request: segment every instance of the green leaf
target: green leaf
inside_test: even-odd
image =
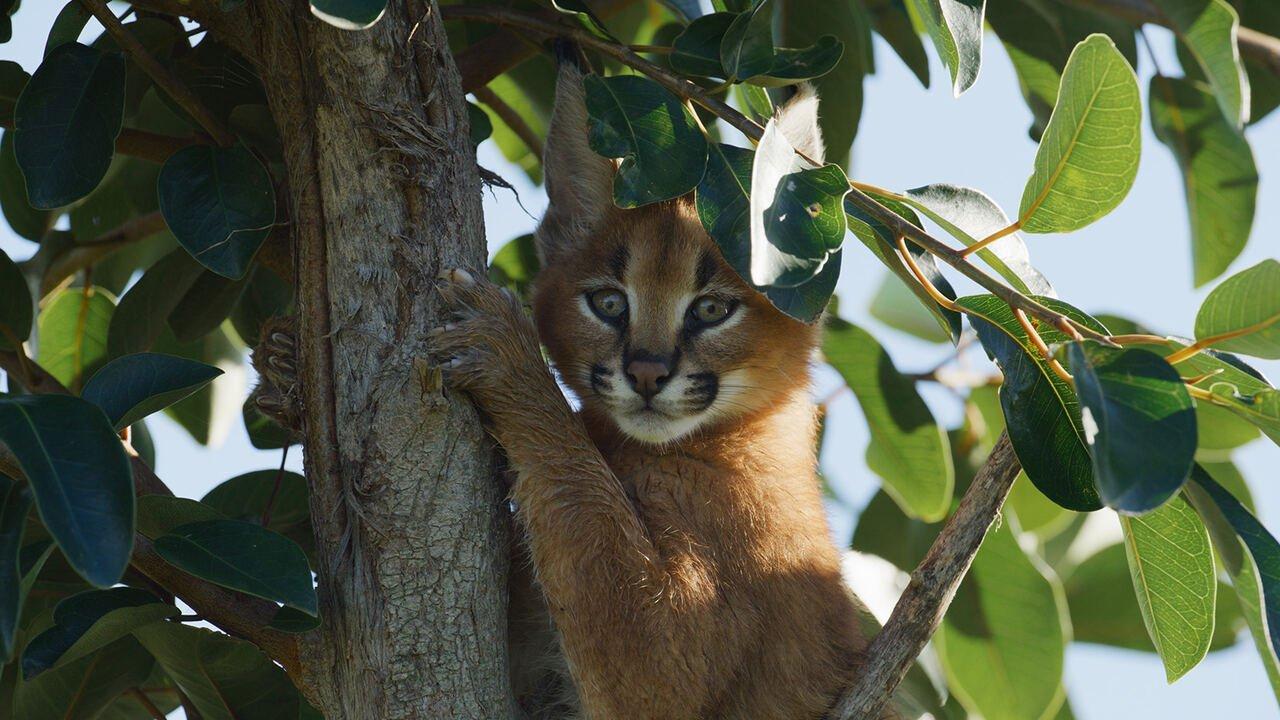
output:
[[[121,128],[124,110],[125,66],[123,55],[104,52],[75,43],[67,43],[53,50],[37,69],[18,100],[15,112],[15,154],[25,178],[29,200],[35,208],[52,209],[67,205],[87,195],[104,177],[113,157],[115,139]]]
[[[310,535],[310,515],[307,483],[301,475],[290,471],[281,472],[273,469],[250,472],[236,476],[220,484],[205,495],[201,502],[205,505],[219,511],[229,518],[257,522],[262,518],[269,503],[272,509],[268,529],[296,539],[298,528],[305,528],[305,535]]]
[[[1009,219],[994,201],[982,192],[974,189],[944,184],[934,184],[907,191],[904,201],[924,214],[965,245],[972,245],[1009,225]],[[1054,290],[1048,280],[1031,265],[1029,253],[1022,239],[1017,234],[1009,234],[976,253],[1021,293],[1054,296]]]
[[[1212,88],[1222,114],[1231,126],[1241,128],[1250,117],[1250,92],[1249,81],[1242,64],[1237,44],[1239,21],[1236,11],[1224,0],[1152,0],[1155,6],[1170,28],[1195,59]]]
[[[305,704],[284,672],[253,644],[200,628],[172,623],[158,623],[136,630],[135,635],[205,720],[276,720],[302,717],[299,712]]]
[[[1250,124],[1256,124],[1280,106],[1280,76],[1263,58],[1245,57],[1244,62],[1250,85]],[[1270,0],[1241,0],[1232,4],[1239,13],[1241,25],[1274,37],[1280,36],[1280,7]]]
[[[203,272],[203,268],[184,250],[176,249],[155,262],[128,291],[121,299],[116,312],[112,315],[108,333],[108,353],[113,357],[149,351],[167,328],[169,316]]]
[[[0,472],[0,666],[9,661],[15,649],[15,638],[22,613],[22,605],[26,594],[21,582],[22,576],[19,560],[23,534],[31,501],[30,495],[25,487]]]
[[[524,234],[508,242],[494,255],[489,268],[489,279],[496,284],[507,287],[522,295],[526,293],[540,268],[540,263],[532,234]]]
[[[268,625],[268,627],[290,634],[300,634],[309,632],[319,627],[322,620],[317,616],[312,616],[289,606],[281,606]]]
[[[954,472],[947,443],[942,430],[917,392],[913,381],[900,374],[881,345],[866,331],[838,318],[832,318],[827,326],[823,348],[825,358],[839,373],[856,395],[872,435],[867,454],[868,465],[884,480],[884,487],[907,515],[929,521],[941,519],[950,507],[954,482]]]
[[[838,166],[830,165],[814,168],[797,156],[774,119],[770,119],[755,153],[751,176],[749,277],[753,285],[789,287],[798,285],[815,276],[826,262],[829,254],[839,248],[847,229],[842,207],[843,198],[849,191],[848,180]]]
[[[100,408],[78,398],[56,394],[0,398],[0,437],[14,454],[34,493],[40,516],[73,568],[89,582],[102,588],[119,581],[133,548],[134,500],[132,472],[120,441]]]
[[[219,121],[225,124],[231,124],[233,112],[240,107],[267,104],[265,89],[254,65],[226,44],[206,37],[194,50],[179,57],[173,64],[173,69],[178,78],[197,96]]]
[[[907,0],[928,33],[939,56],[950,72],[954,97],[958,97],[971,87],[978,77],[982,56],[983,23],[986,0]]]
[[[18,98],[30,79],[30,75],[17,63],[9,60],[0,60],[0,124],[11,126],[13,119],[13,115]]]
[[[1209,530],[1214,545],[1225,566],[1276,695],[1280,698],[1280,660],[1276,657],[1280,649],[1280,544],[1242,503],[1197,465],[1192,474],[1193,483],[1188,484],[1188,495]]]
[[[181,614],[175,605],[160,602],[151,592],[124,586],[103,590],[90,590],[64,599],[57,604],[53,615],[54,625],[31,639],[22,653],[22,670],[24,679],[30,681],[46,671],[81,658],[130,634],[134,628]]]
[[[252,446],[258,449],[281,449],[298,443],[299,439],[275,421],[260,411],[257,406],[254,397],[246,398],[242,406],[241,413],[242,421]]]
[[[1197,446],[1199,451],[1228,451],[1249,443],[1258,438],[1260,434],[1259,430],[1255,425],[1223,408],[1206,402],[1196,404],[1196,420],[1198,432],[1198,442]]]
[[[891,273],[886,272],[878,288],[873,296],[868,310],[871,316],[880,322],[892,328],[929,342],[942,343],[950,340],[949,335],[939,327],[933,318],[915,298],[906,284],[899,278]]]
[[[742,80],[767,73],[774,65],[774,50],[772,32],[772,8],[770,0],[756,0],[751,9],[736,16],[726,29],[720,45],[720,61],[728,77]]]
[[[137,531],[144,536],[154,540],[181,526],[197,522],[226,519],[226,515],[217,509],[200,501],[178,497],[158,495],[143,495],[137,499]]]
[[[692,190],[702,177],[707,157],[707,143],[694,118],[676,98],[652,80],[638,76],[619,76],[604,78],[590,74],[584,80],[590,125],[589,142],[592,149],[602,156],[623,159],[614,177],[614,202],[620,208],[632,208],[678,197]]]
[[[367,29],[377,23],[385,13],[387,0],[310,0],[310,7],[312,14],[327,23],[342,30],[354,31]]]
[[[0,138],[0,201],[0,209],[13,232],[19,236],[29,240],[38,241],[51,229],[55,220],[54,213],[32,207],[27,197],[26,187],[14,151],[14,133],[6,130]]]
[[[875,30],[889,45],[925,88],[930,86],[929,61],[922,42],[911,21],[903,0],[865,0],[863,4],[870,15]]]
[[[184,358],[156,353],[138,353],[114,359],[92,376],[82,392],[82,397],[102,408],[118,431],[188,396],[224,372],[218,368]]]
[[[271,177],[258,159],[241,145],[225,148],[210,145],[192,145],[175,152],[165,163],[160,173],[158,184],[159,205],[167,224],[180,244],[205,267],[227,278],[238,279],[245,275],[255,254],[275,223],[276,210]]]
[[[1022,230],[1035,233],[1066,232],[1080,229],[1110,212],[1125,198],[1137,173],[1141,142],[1141,102],[1134,72],[1109,37],[1096,33],[1075,47],[1063,73],[1057,104],[1038,148],[1032,175],[1025,186],[1018,218]]]
[[[1209,650],[1214,631],[1216,588],[1215,565],[1207,531],[1188,502],[1177,495],[1160,508],[1141,516],[1120,516],[1132,581],[1145,624],[1152,641],[1163,661],[1168,682],[1172,683],[1194,668]]]
[[[720,46],[726,32],[738,16],[732,13],[718,12],[700,17],[692,21],[681,34],[674,39],[669,60],[671,68],[682,74],[697,77],[717,77],[724,78],[728,75],[720,57]]]
[[[956,303],[971,313],[970,320],[988,354],[997,362],[1004,374],[1000,397],[1013,447],[1028,477],[1042,493],[1064,508],[1080,511],[1093,511],[1102,506],[1093,478],[1093,468],[1085,441],[1078,400],[1074,389],[1052,371],[1029,340],[1007,304],[991,295],[961,297]],[[1050,298],[1038,297],[1041,303],[1099,332],[1107,332],[1100,324],[1070,305]],[[1055,328],[1041,326],[1036,329],[1047,344],[1067,342],[1069,338]]]
[[[541,54],[489,82],[489,89],[513,110],[535,135],[545,138],[551,113],[557,74],[556,66],[552,60]],[[542,183],[541,159],[507,123],[490,111],[486,110],[494,127],[493,140],[506,159],[522,168],[534,183]]]
[[[936,539],[942,527],[940,523],[928,523],[908,517],[883,486],[872,498],[859,516],[851,544],[853,550],[868,553],[884,559],[908,574],[912,572],[924,557]]]
[[[1048,568],[1035,564],[1019,547],[1008,522],[989,531],[935,638],[950,687],[966,709],[990,720],[1020,720],[1053,716],[1062,700],[1061,685],[1066,641],[1064,627],[1065,607],[1061,589]]]
[[[155,346],[156,352],[187,358],[222,369],[225,373],[190,396],[165,409],[165,413],[175,420],[199,443],[216,447],[224,440],[229,430],[240,417],[246,389],[243,367],[243,351],[232,342],[225,330],[220,329],[190,343],[179,343],[168,330],[162,334]]]
[[[114,300],[104,291],[95,287],[85,288],[70,288],[60,291],[48,300],[38,319],[38,329],[40,340],[37,358],[40,365],[63,384],[74,391],[107,360],[107,337],[115,306]]]
[[[1187,80],[1153,76],[1149,90],[1152,127],[1158,139],[1172,151],[1181,169],[1190,221],[1195,285],[1199,286],[1219,276],[1244,249],[1252,228],[1258,189],[1258,173],[1250,147],[1243,135],[1224,119],[1209,93],[1197,83]]]
[[[477,147],[493,134],[493,126],[488,116],[482,108],[468,101],[466,105],[468,114],[469,130],[469,137],[473,147]]]
[[[46,58],[53,50],[62,45],[76,42],[87,24],[92,15],[79,0],[71,0],[62,9],[54,20],[47,39],[43,54]]]
[[[132,637],[126,636],[90,655],[45,673],[31,681],[20,683],[14,693],[13,717],[25,720],[95,720],[103,716],[103,710],[127,689],[141,685],[151,676],[155,663],[151,655]]]
[[[192,342],[218,329],[229,316],[240,301],[252,277],[250,272],[236,280],[231,280],[213,271],[204,271],[168,315],[168,324],[179,342]]]
[[[6,299],[0,307],[0,349],[15,349],[11,339],[19,343],[25,342],[30,334],[32,323],[32,307],[31,296],[26,280],[18,266],[4,252],[0,250],[0,296]]]
[[[293,288],[274,272],[261,264],[256,264],[253,268],[248,283],[231,313],[230,319],[237,333],[246,345],[252,347],[260,343],[262,327],[268,320],[289,315],[293,299]]]
[[[826,160],[846,166],[862,113],[864,77],[873,71],[870,19],[859,2],[814,3],[807,0],[776,0],[778,4],[776,16],[782,42],[795,46],[809,46],[808,54],[821,57],[822,47],[830,58],[830,68],[824,65],[804,71],[800,76],[814,78],[811,83],[822,101],[818,122],[826,149]],[[777,66],[793,51],[780,49],[769,77],[789,76]]]
[[[1198,440],[1192,400],[1177,371],[1158,355],[1143,349],[1114,349],[1092,341],[1073,343],[1066,350],[1080,404],[1085,438],[1091,452],[1094,480],[1104,504],[1125,513],[1145,513],[1161,506],[1178,491],[1189,476]]]
[[[1280,262],[1274,259],[1267,259],[1228,278],[1211,291],[1199,309],[1195,323],[1196,338],[1202,340],[1229,335],[1234,336],[1213,343],[1213,347],[1219,350],[1270,359],[1280,359]]]
[[[295,607],[313,615],[317,615],[317,603],[306,556],[297,544],[280,535],[253,523],[233,520],[212,520],[183,525],[156,539],[155,550],[169,563],[191,574],[214,583],[260,597]]]

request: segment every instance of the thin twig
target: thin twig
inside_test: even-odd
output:
[[[1021,467],[1006,433],[1002,433],[993,450],[925,557],[916,569],[889,619],[867,648],[865,655],[871,659],[857,683],[843,694],[829,716],[834,720],[850,720],[880,717],[881,710],[937,628],[991,525],[995,520]]]
[[[134,217],[114,228],[90,240],[76,244],[51,257],[44,256],[39,252],[19,265],[25,271],[39,272],[41,279],[40,294],[43,298],[52,292],[66,280],[81,270],[91,267],[108,255],[125,246],[148,237],[165,229],[166,223],[159,210],[147,214]],[[46,262],[48,267],[39,267]]]
[[[236,142],[236,137],[217,120],[203,103],[189,88],[157,61],[134,35],[127,29],[107,6],[105,0],[80,0],[81,4],[98,20],[120,47],[126,51],[144,72],[200,125],[218,145],[231,146]]]
[[[491,108],[538,158],[543,157],[543,143],[541,138],[517,111],[502,99],[488,86],[476,87],[472,92],[477,100]]]

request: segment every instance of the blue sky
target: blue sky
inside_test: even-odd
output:
[[[854,178],[898,190],[939,181],[981,188],[1007,210],[1017,207],[1036,149],[1025,132],[1030,120],[1007,57],[996,39],[988,33],[981,78],[961,99],[953,99],[944,81],[945,70],[933,60],[933,89],[925,90],[880,40],[876,40],[877,74],[867,81],[864,115],[854,153]],[[1134,189],[1123,204],[1106,218],[1071,236],[1028,236],[1034,264],[1051,279],[1062,297],[1090,312],[1110,311],[1134,317],[1163,332],[1190,334],[1195,313],[1207,290],[1192,291],[1188,230],[1180,176],[1171,154],[1144,128],[1142,163]],[[1077,716],[1086,720],[1142,718],[1273,717],[1277,708],[1251,644],[1244,638],[1234,648],[1213,654],[1177,684],[1168,687],[1156,655],[1075,644],[1068,650],[1066,681]],[[198,497],[219,482],[246,471],[278,466],[279,454],[251,449],[238,422],[219,448],[199,447],[167,418],[150,422],[158,449],[158,473],[181,495]],[[944,348],[917,341],[878,325],[865,310],[884,273],[878,263],[855,242],[846,258],[838,290],[843,314],[873,331],[884,342],[899,367],[908,371],[928,369],[947,354]],[[857,511],[879,484],[862,460],[868,438],[858,410],[847,396],[832,406],[823,468],[845,504]],[[1246,251],[1231,268],[1232,273],[1280,252],[1280,119],[1280,112],[1248,131],[1262,176],[1254,234]],[[1280,488],[1275,481],[1280,449],[1262,439],[1240,450],[1235,459],[1252,486],[1263,521],[1280,530]],[[19,61],[30,72],[38,63],[48,28],[61,3],[44,0],[27,2],[15,18],[14,41],[0,47],[0,58]],[[535,225],[507,191],[484,194],[490,251]],[[536,217],[545,205],[545,196],[487,143],[481,148],[480,163],[508,179],[517,189],[524,206]],[[926,388],[926,396],[940,420],[957,422],[959,405],[944,393]],[[0,247],[19,260],[36,248],[0,226]],[[833,508],[834,529],[842,543],[848,540],[855,512]],[[1151,32],[1163,68],[1177,68],[1165,33]],[[1259,364],[1272,378],[1280,376],[1280,362]],[[1145,57],[1139,71],[1141,88],[1151,70]],[[289,458],[289,467],[301,469],[300,452]]]

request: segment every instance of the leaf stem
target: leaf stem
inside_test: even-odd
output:
[[[1109,337],[1113,342],[1119,345],[1138,344],[1164,344],[1167,340],[1166,338],[1149,334],[1124,334],[1120,335],[1113,335]]]
[[[1028,339],[1040,354],[1052,371],[1067,383],[1074,383],[1073,377],[1065,370],[1053,355],[1048,346],[1030,321],[1025,312],[1018,308],[1012,308],[1015,317],[1028,337]]]
[[[627,46],[631,51],[637,53],[660,54],[671,54],[675,48],[668,46],[638,44]]]
[[[154,720],[165,720],[165,714],[137,687],[131,687],[126,692],[133,697]]]
[[[999,240],[1018,231],[1021,227],[1021,221],[1019,220],[991,234],[977,242],[960,250],[959,253],[962,257],[966,257],[985,248]]]
[[[275,477],[273,486],[262,515],[260,519],[260,525],[265,528],[269,526],[272,518],[273,509],[281,488],[285,470],[289,448],[288,444],[283,448],[281,461],[279,469]]]
[[[1280,313],[1252,325],[1197,340],[1192,344],[1165,357],[1171,365],[1185,360],[1214,345],[1228,340],[1258,332],[1280,321]]]
[[[964,312],[964,310],[940,292],[918,266],[907,247],[904,235],[897,235],[897,242],[898,253],[917,280],[935,302],[947,309],[956,312]]]

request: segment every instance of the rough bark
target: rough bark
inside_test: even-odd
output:
[[[300,376],[306,416],[306,464],[316,536],[323,629],[302,642],[303,689],[328,718],[497,718],[509,715],[505,639],[505,552],[500,492],[493,480],[492,454],[474,410],[464,398],[446,398],[421,365],[429,329],[442,322],[434,281],[441,267],[464,267],[482,271],[485,253],[480,187],[459,80],[434,1],[392,0],[381,22],[363,32],[343,32],[312,18],[305,0],[273,0],[244,6],[273,111],[285,145],[290,200],[288,208],[297,263]]]

